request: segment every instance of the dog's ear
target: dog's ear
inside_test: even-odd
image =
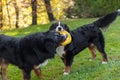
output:
[[[69,28],[67,24],[63,24],[65,28],[65,31],[66,29],[69,33],[70,32]]]
[[[51,56],[52,57],[54,57],[54,55],[56,52],[56,43],[53,43],[48,40],[46,40],[45,45],[44,43],[45,48]],[[52,46],[52,47],[51,48],[51,46]]]
[[[54,24],[52,24],[49,29],[50,30],[54,30],[55,29]]]

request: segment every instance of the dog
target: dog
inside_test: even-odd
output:
[[[89,24],[88,24],[81,26],[74,30],[69,30],[69,27],[65,24],[60,23],[62,22],[57,22],[51,25],[49,29],[51,31],[60,31],[65,30],[69,32],[71,34],[72,38],[72,42],[69,44],[65,46],[61,46],[61,49],[56,52],[60,55],[61,55],[61,57],[65,65],[65,68],[64,75],[68,75],[70,72],[72,63],[75,55],[78,54],[78,53],[86,48],[89,48],[90,52],[91,50],[92,56],[91,60],[95,59],[96,56],[95,51],[96,49],[101,53],[102,57],[102,63],[105,64],[108,62],[107,55],[105,51],[105,43],[103,35],[101,30],[107,29],[111,22],[112,23],[117,17],[119,13],[120,15],[120,10],[117,11],[115,11],[108,14]]]
[[[40,32],[26,36],[21,38],[17,38],[8,36],[1,34],[0,37],[0,63],[2,76],[2,80],[8,80],[6,76],[6,72],[8,64],[12,64],[19,67],[22,70],[23,74],[23,80],[30,80],[31,76],[30,77],[31,70],[34,70],[35,73],[40,79],[41,75],[41,70],[38,68],[42,65],[43,65],[42,63],[46,64],[48,59],[54,58],[54,56],[56,52],[56,48],[61,45],[61,44],[66,38],[66,36],[58,33],[59,32],[51,31],[48,31],[44,32]]]

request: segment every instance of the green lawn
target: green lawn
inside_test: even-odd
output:
[[[32,80],[120,80],[120,17],[118,17],[116,21],[110,25],[110,26],[106,32],[103,32],[105,39],[106,45],[106,49],[105,49],[107,53],[109,62],[107,63],[109,64],[101,64],[101,56],[97,51],[97,56],[95,60],[90,62],[89,60],[91,56],[90,51],[87,49],[83,50],[85,51],[79,52],[82,54],[79,54],[75,57],[71,72],[68,76],[64,76],[63,74],[64,66],[62,62],[58,56],[56,54],[56,57],[54,59],[50,60],[48,64],[44,67],[42,67],[43,78],[39,79],[37,78],[33,72],[32,73]],[[50,24],[34,26],[28,27],[29,28],[19,29],[12,30],[10,31],[0,32],[1,35],[2,33],[7,35],[19,37],[23,36],[37,32],[47,31],[52,23],[50,23]],[[68,24],[71,30],[76,28],[82,25],[93,22],[97,18],[91,18],[89,19],[83,19],[73,20],[61,21],[64,23]],[[17,66],[10,65],[8,68],[7,75],[9,79],[10,80],[21,80],[22,76],[21,70],[16,67]],[[1,80],[1,76],[0,75],[0,80]]]

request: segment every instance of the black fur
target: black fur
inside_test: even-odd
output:
[[[63,28],[58,31],[61,31],[63,29],[69,32],[70,32],[69,27],[65,24],[60,23],[60,26]],[[59,23],[59,22],[52,24],[49,29],[50,30],[54,30],[57,31],[55,30]]]
[[[0,64],[2,67],[2,62],[4,59],[4,62],[13,64],[17,66],[24,71],[25,80],[29,80],[30,78],[30,73],[34,66],[34,65],[38,65],[42,63],[46,60],[54,57],[55,52],[56,54],[56,49],[61,43],[62,42],[65,40],[65,37],[54,31],[49,31],[47,32],[41,32],[26,36],[22,38],[16,38],[8,36],[2,35],[1,33],[0,38]]]
[[[107,55],[104,49],[105,47],[105,43],[103,35],[100,29],[100,28],[103,29],[108,27],[110,23],[111,23],[115,20],[119,13],[119,12],[117,11],[113,12],[105,16],[100,18],[96,21],[92,23],[84,25],[74,30],[70,31],[69,32],[69,28],[64,27],[64,24],[60,25],[63,26],[64,30],[66,30],[70,33],[72,37],[72,41],[69,45],[65,46],[65,50],[66,54],[65,54],[64,58],[61,59],[65,60],[65,66],[68,67],[70,67],[72,64],[74,56],[84,49],[88,47],[91,48],[91,44],[92,45],[97,48],[100,53],[102,54],[103,60],[103,61],[107,62],[108,58],[107,60]],[[55,30],[57,23],[53,24],[50,28],[50,30]],[[71,70],[67,70],[70,68],[67,69],[66,67],[66,70],[65,71],[69,73],[70,71]]]

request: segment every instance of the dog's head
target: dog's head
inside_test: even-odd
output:
[[[53,23],[50,27],[49,30],[60,31],[61,31],[65,30],[69,32],[70,31],[68,26],[65,24],[60,23],[62,22],[55,22],[57,23]]]
[[[67,31],[69,33],[70,32],[69,27],[65,24],[60,23],[62,22],[57,22],[51,25],[49,30],[52,31],[60,32],[63,31]],[[64,48],[66,47],[64,46],[59,46],[56,50],[57,54],[61,57],[64,57],[65,53],[66,55]],[[68,39],[68,38],[67,37],[67,39]],[[70,42],[71,42],[71,41],[70,40]]]
[[[66,35],[63,35],[58,32],[54,31],[48,31],[45,36],[44,43],[47,50],[51,53],[56,53],[56,48],[60,46],[62,43],[63,42],[66,40]],[[42,45],[41,44],[41,46],[42,46]]]
[[[59,33],[60,32],[53,31],[49,31],[45,34],[48,34],[44,37],[47,37],[44,39],[48,42],[52,43],[53,45],[53,43],[59,46],[60,44],[61,46],[61,43],[65,41],[67,37],[65,37],[67,36]]]

